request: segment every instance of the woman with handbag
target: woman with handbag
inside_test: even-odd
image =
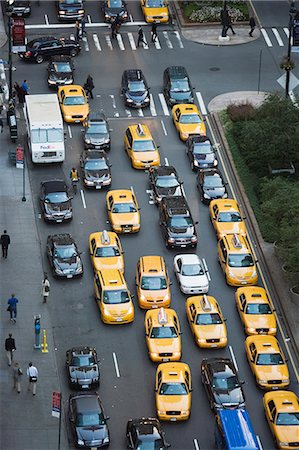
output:
[[[49,296],[50,290],[50,282],[49,282],[47,274],[44,274],[44,279],[42,281],[42,289],[43,303],[46,303]]]

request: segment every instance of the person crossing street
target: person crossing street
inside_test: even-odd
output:
[[[144,40],[144,34],[143,30],[141,26],[139,26],[138,30],[138,34],[137,47],[139,47],[139,44],[142,43],[145,45],[147,45],[147,44]]]
[[[153,22],[151,32],[152,34],[151,41],[154,42],[157,40],[157,23],[155,22]]]
[[[90,99],[94,99],[93,94],[92,92],[94,88],[94,84],[93,79],[90,74],[88,76],[84,85],[85,86],[83,86],[86,92],[86,93]]]
[[[77,169],[73,167],[70,172],[70,177],[74,194],[78,193],[77,192],[77,183],[79,182],[79,178],[78,171]]]

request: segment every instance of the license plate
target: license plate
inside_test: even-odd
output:
[[[241,284],[247,284],[247,282],[245,281],[241,281]]]
[[[217,344],[211,344],[211,347],[217,347]]]
[[[164,362],[167,362],[171,360],[168,358],[162,358],[163,363]]]
[[[153,309],[158,308],[158,305],[153,305],[152,307]]]
[[[125,229],[124,231],[125,233],[129,233],[130,231],[130,229]]]
[[[96,185],[96,189],[101,189],[102,186],[100,185]]]
[[[186,244],[181,244],[182,249],[183,248],[186,247]]]
[[[56,220],[56,223],[61,223],[62,221],[62,219],[58,219],[60,220]]]
[[[145,168],[150,168],[150,164],[145,164]]]
[[[73,122],[77,123],[80,123],[80,120],[76,120]]]
[[[72,274],[68,274],[67,277],[68,279],[69,277],[69,279],[73,277],[73,275]]]
[[[124,320],[121,318],[116,318],[117,323],[118,322],[122,322]]]
[[[170,421],[176,421],[178,419],[174,418],[170,418]]]
[[[90,450],[97,450],[97,447],[91,447]]]
[[[84,389],[88,389],[89,386],[87,385],[82,385],[81,387]]]

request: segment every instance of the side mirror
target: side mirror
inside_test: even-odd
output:
[[[110,416],[105,416],[105,420],[109,420],[110,418]]]
[[[158,150],[160,147],[160,145],[157,145]]]
[[[196,226],[197,225],[199,224],[199,221],[196,221],[194,222]]]
[[[74,418],[70,417],[69,416],[69,420],[72,422],[74,422]]]
[[[183,185],[184,183],[184,181],[180,180],[178,180],[180,185]]]
[[[139,211],[142,209],[139,207],[138,210]]]
[[[227,320],[227,318],[224,318],[224,322],[228,321]]]
[[[173,283],[171,280],[169,283],[170,287]]]
[[[275,312],[276,312],[276,308],[273,308],[272,311]]]
[[[107,211],[110,212],[111,210],[111,208],[107,208]]]
[[[239,383],[241,384],[239,385],[244,385],[245,383],[244,379],[243,381],[242,379]]]
[[[131,298],[132,300],[135,296],[133,293],[131,296]]]
[[[149,334],[149,333],[145,333],[145,334],[148,338]]]
[[[260,261],[256,260],[255,259],[255,263],[258,263]]]
[[[156,388],[155,387],[154,392],[158,392],[158,389]]]
[[[124,254],[126,252],[122,251],[121,254]]]
[[[225,264],[225,260],[222,260],[222,263]]]
[[[167,443],[165,443],[165,445],[167,448],[171,447],[171,444]]]
[[[71,196],[70,195],[69,200],[71,200],[75,197]]]
[[[245,215],[243,218],[243,220],[246,220],[247,219]]]

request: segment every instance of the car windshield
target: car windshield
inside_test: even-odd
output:
[[[145,85],[143,80],[139,80],[137,81],[129,81],[128,86],[129,91],[132,92],[136,93],[137,92],[144,92],[146,89]]]
[[[105,304],[115,304],[128,303],[130,300],[128,293],[126,290],[108,290],[104,291],[104,296],[103,300]]]
[[[133,151],[137,152],[154,151],[156,150],[153,140],[134,140],[133,145]]]
[[[278,413],[276,423],[276,425],[293,426],[299,426],[299,412],[285,412],[283,413]]]
[[[70,96],[65,98],[63,104],[64,102],[64,105],[68,106],[85,105],[86,103],[84,96],[81,96],[77,95],[79,96]]]
[[[77,256],[76,248],[72,245],[68,246],[60,246],[55,248],[54,257],[61,259],[67,259]]]
[[[175,383],[162,383],[159,393],[161,395],[187,395],[187,389],[185,383],[173,382]]]
[[[108,2],[108,6],[111,8],[121,8],[122,6],[122,1],[120,0],[109,0]]]
[[[193,149],[193,153],[197,155],[200,154],[208,154],[213,153],[213,149],[211,147],[210,143],[194,143]]]
[[[47,200],[51,203],[63,203],[68,201],[69,199],[66,192],[54,192],[46,195],[45,200]]]
[[[239,212],[220,212],[217,219],[219,223],[220,222],[241,222],[242,220]]]
[[[116,247],[99,247],[96,249],[96,253],[95,256],[98,257],[113,257],[120,256],[120,253],[118,248]]]
[[[50,128],[51,129],[32,129],[31,132],[31,139],[32,143],[36,144],[41,143],[39,144],[62,142],[64,139],[63,129]]]
[[[221,178],[218,176],[205,176],[204,179],[204,186],[208,188],[219,188],[223,187],[223,184]]]
[[[174,92],[186,92],[190,91],[190,87],[187,78],[184,79],[174,80],[171,82],[171,91]]]
[[[112,213],[133,213],[138,211],[133,203],[116,203],[118,204],[114,204],[112,209]]]
[[[213,313],[209,314],[204,313],[206,314],[198,314],[196,317],[196,325],[207,325],[222,324],[222,320],[219,314],[217,313]]]
[[[182,114],[179,120],[180,123],[185,124],[197,124],[202,123],[202,121],[198,114],[192,113],[194,114]]]
[[[177,331],[176,331],[175,327],[171,326],[170,327],[164,326],[160,327],[153,327],[150,336],[150,338],[157,338],[161,339],[166,338],[164,339],[170,338],[174,338],[178,337]]]
[[[245,313],[248,314],[272,314],[272,311],[269,305],[270,304],[261,303],[263,304],[255,303],[251,303],[246,306],[246,308]]]
[[[157,177],[156,182],[156,186],[162,188],[171,188],[179,186],[179,183],[175,175],[171,175],[167,176],[163,176]]]
[[[182,275],[187,276],[194,276],[203,275],[204,273],[204,272],[200,264],[185,264],[182,266],[181,273]]]
[[[92,412],[86,412],[82,413],[78,412],[76,423],[77,428],[78,427],[89,427],[101,425],[105,424],[104,416],[102,412],[99,412],[101,413],[90,411]]]
[[[217,377],[217,376],[213,378],[212,387],[221,390],[225,390],[230,391],[240,386],[237,378],[236,376],[232,376],[226,377],[221,376]]]
[[[70,4],[74,5],[72,4],[80,4],[82,3],[78,0],[60,0],[60,3]]]
[[[92,159],[85,162],[85,167],[84,165],[85,170],[103,170],[108,168],[108,167],[104,158],[100,158],[102,159]]]
[[[56,72],[61,73],[71,73],[72,71],[72,69],[70,63],[66,62],[56,62],[52,64]]]
[[[165,4],[164,0],[147,0],[146,2],[146,6],[149,7],[157,8],[161,7],[165,7]]]
[[[107,127],[105,123],[102,123],[94,124],[90,122],[89,122],[87,130],[86,128],[86,133],[87,135],[94,134],[104,134],[108,133]]]
[[[173,228],[184,228],[189,227],[193,225],[192,219],[189,217],[179,216],[176,216],[169,218],[169,226]]]
[[[95,362],[93,357],[89,355],[74,355],[72,359],[72,363],[71,364],[72,366],[81,367],[90,367],[95,365]]]
[[[228,265],[231,267],[239,268],[250,267],[254,266],[254,262],[251,254],[229,254],[228,257]]]
[[[137,445],[136,450],[164,450],[165,446],[160,438],[155,438],[151,435],[145,435],[143,436],[139,436],[138,440],[137,441]]]
[[[153,276],[143,276],[141,282],[141,289],[146,290],[157,290],[166,289],[167,287],[167,282],[165,277]]]
[[[256,365],[280,365],[284,364],[284,361],[280,353],[259,353],[257,357]]]

